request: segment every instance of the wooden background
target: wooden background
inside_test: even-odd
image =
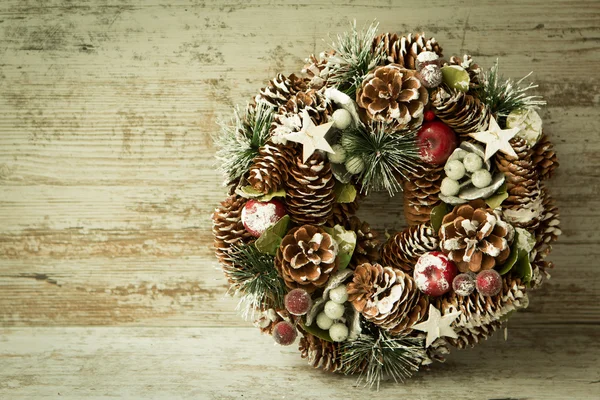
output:
[[[218,117],[227,115],[234,104],[246,102],[276,72],[292,73],[300,68],[306,55],[328,48],[321,39],[349,28],[348,21],[356,17],[360,24],[378,19],[381,31],[423,31],[438,38],[448,55],[469,52],[486,68],[499,56],[503,73],[519,78],[531,70],[549,104],[543,112],[545,126],[559,153],[561,169],[550,186],[561,207],[563,235],[551,258],[558,265],[549,284],[531,297],[531,307],[510,320],[508,343],[499,334],[476,349],[454,352],[447,364],[438,364],[404,385],[384,384],[377,398],[543,399],[598,398],[600,391],[600,196],[600,123],[600,4],[598,0],[456,1],[409,1],[347,0],[342,2],[254,0],[204,1],[168,0],[2,0],[0,7],[0,399],[70,398],[329,399],[367,398],[375,393],[355,386],[353,377],[333,376],[309,369],[294,348],[279,348],[235,314],[235,300],[224,296],[227,287],[212,255],[209,215],[225,194],[214,166],[211,139]],[[401,228],[401,198],[372,197],[362,214],[382,230]]]

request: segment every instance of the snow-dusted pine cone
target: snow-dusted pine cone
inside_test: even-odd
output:
[[[461,272],[486,270],[502,264],[508,257],[510,253],[510,245],[514,236],[514,230],[511,225],[502,220],[502,216],[499,210],[490,210],[483,200],[475,200],[465,204],[456,206],[450,213],[444,216],[439,233],[440,239],[440,248],[450,259],[454,261]]]
[[[328,59],[336,53],[332,50],[330,51],[321,53],[318,58],[314,55],[312,55],[306,59],[306,63],[302,70],[302,72],[306,74],[309,87],[317,90],[327,86],[329,76]]]
[[[247,200],[237,195],[233,194],[226,198],[214,212],[212,216],[213,223],[214,245],[215,251],[218,259],[221,264],[229,265],[228,256],[228,251],[232,246],[247,243],[254,238],[246,230],[241,220],[242,211]]]
[[[303,336],[300,340],[299,345],[299,349],[301,353],[301,357],[306,359],[311,366],[315,368],[322,369],[329,372],[341,372],[342,367],[340,345],[337,343],[333,343],[322,339],[309,333],[303,333]]]
[[[294,132],[299,132],[302,128],[302,113],[304,109],[311,118],[314,124],[318,126],[328,121],[328,117],[332,112],[332,107],[323,90],[313,90],[311,89],[304,92],[298,92],[288,100],[278,110],[277,114],[274,116],[272,126],[272,136],[271,140],[275,143],[285,143],[284,137],[288,134]]]
[[[420,34],[410,34],[400,37],[395,33],[384,33],[375,38],[373,44],[373,49],[377,49],[381,45],[384,55],[386,64],[397,64],[408,69],[416,69],[416,60],[418,55],[423,52],[428,51],[436,53],[439,57],[443,57],[442,50],[443,50],[434,38],[425,38],[424,33]]]
[[[302,92],[308,89],[308,85],[306,80],[293,74],[286,76],[282,74],[278,74],[275,78],[271,80],[265,88],[261,89],[259,94],[255,98],[256,102],[264,101],[276,107],[279,107],[284,105],[295,95],[299,92]]]
[[[283,239],[276,256],[275,266],[289,288],[301,287],[310,292],[325,285],[330,275],[336,272],[338,268],[337,251],[337,245],[331,235],[317,226],[306,225],[291,229]]]
[[[436,116],[447,125],[453,129],[455,133],[464,137],[470,133],[479,132],[487,129],[489,122],[490,116],[488,108],[476,97],[454,89],[450,89],[444,86],[440,86],[431,93],[431,105],[433,106]]]
[[[552,251],[552,245],[562,233],[560,228],[559,211],[553,199],[548,192],[545,187],[542,187],[542,198],[543,212],[541,215],[539,225],[535,231],[536,243],[535,247],[536,253],[536,259],[543,259]]]
[[[543,135],[539,142],[534,146],[533,150],[532,159],[533,163],[537,168],[540,180],[546,180],[551,179],[559,165],[558,159],[554,149],[554,145],[549,141],[547,135]]]
[[[403,203],[405,219],[409,225],[418,225],[430,221],[431,212],[434,207],[440,203],[439,197],[441,182],[445,176],[443,167],[432,166],[423,164],[414,171],[409,172],[407,178],[403,183],[404,198]]]
[[[359,107],[364,110],[367,120],[381,121],[392,124],[398,129],[416,127],[422,123],[424,108],[428,101],[428,92],[417,77],[415,71],[404,69],[397,65],[393,64],[377,67],[367,75],[356,93],[356,101]]]
[[[437,234],[432,228],[430,223],[426,222],[418,225],[414,225],[409,227],[389,238],[387,242],[382,247],[381,251],[383,264],[387,265],[407,271],[412,271],[420,256],[428,252],[436,250],[439,244],[439,240]]]
[[[279,190],[283,187],[288,178],[288,168],[295,160],[299,153],[296,146],[291,142],[286,145],[268,143],[259,149],[259,154],[254,160],[249,172],[247,180],[250,185],[256,190],[263,193],[267,193]]]

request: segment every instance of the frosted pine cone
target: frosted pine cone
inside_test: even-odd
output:
[[[302,70],[307,76],[308,84],[311,89],[315,89],[317,90],[327,86],[329,76],[328,59],[336,53],[332,50],[328,52],[322,52],[317,59],[313,54],[306,60],[306,64]]]
[[[288,168],[295,160],[298,153],[296,147],[291,144],[285,145],[268,143],[259,149],[259,153],[249,170],[248,183],[256,190],[263,193],[267,193],[281,189],[284,185],[288,178]]]
[[[464,137],[470,133],[479,132],[487,129],[489,122],[490,115],[488,109],[478,98],[460,91],[441,86],[434,90],[431,95],[431,103],[435,111],[436,116],[447,125],[453,129],[455,133]]]
[[[416,69],[416,60],[418,55],[423,52],[428,51],[436,53],[439,57],[443,56],[442,49],[434,38],[425,38],[424,33],[420,34],[410,34],[400,37],[394,33],[384,33],[375,38],[373,44],[373,49],[377,49],[381,45],[385,56],[385,64],[397,64],[407,69]]]
[[[412,326],[421,320],[427,312],[428,301],[417,289],[413,278],[398,269],[390,267],[384,267],[379,264],[371,264],[367,263],[358,266],[355,271],[352,282],[347,285],[349,300],[357,311],[363,315],[365,319],[394,334],[407,333],[411,331]]]
[[[466,204],[457,206],[443,218],[442,225],[439,233],[440,239],[440,248],[450,259],[454,261],[461,272],[471,271],[476,272],[493,268],[507,259],[510,253],[510,247],[514,234],[514,230],[512,226],[502,220],[499,211],[489,209],[483,200],[476,200]]]
[[[368,74],[356,94],[356,99],[358,106],[364,109],[369,120],[381,121],[391,123],[398,129],[415,127],[422,124],[424,108],[428,101],[428,92],[416,76],[415,71],[404,69],[397,65],[379,66]]]
[[[306,110],[315,125],[320,125],[328,121],[328,117],[332,112],[332,107],[325,95],[323,90],[311,90],[297,93],[288,100],[284,105],[279,108],[278,112],[274,117],[272,128],[272,136],[271,140],[275,143],[286,143],[285,136],[293,132],[299,132],[302,128],[302,111]]]
[[[440,203],[439,195],[441,183],[444,177],[444,171],[443,166],[420,165],[415,171],[408,172],[407,179],[403,182],[404,200],[404,215],[409,225],[416,225],[429,222],[432,209]]]
[[[271,80],[265,88],[261,89],[260,93],[255,98],[256,102],[264,101],[276,107],[279,107],[284,105],[295,95],[308,89],[307,81],[293,74],[286,77],[282,74],[278,74],[275,78]]]
[[[532,162],[537,168],[540,180],[546,180],[551,179],[559,165],[557,156],[554,150],[554,145],[549,141],[547,136],[543,135],[539,142],[533,147]]]
[[[311,293],[318,287],[324,287],[330,275],[336,272],[338,268],[337,251],[337,245],[332,237],[319,227],[308,225],[291,229],[283,240],[277,252],[275,266],[289,288],[301,287]]]
[[[429,222],[418,225],[413,225],[398,233],[391,237],[382,247],[382,262],[387,265],[407,271],[412,271],[420,256],[428,252],[436,250],[439,244],[439,240],[436,233]]]
[[[309,333],[303,333],[303,336],[300,340],[299,345],[299,349],[301,353],[301,357],[306,359],[312,367],[324,370],[330,372],[341,372],[342,365],[340,348],[338,343],[333,343],[319,338]]]
[[[252,235],[247,232],[241,220],[241,214],[247,200],[239,196],[234,194],[225,199],[215,211],[212,216],[213,223],[214,245],[217,257],[222,264],[229,265],[228,257],[228,253],[232,246],[247,243],[253,239]]]

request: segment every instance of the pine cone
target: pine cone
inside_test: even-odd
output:
[[[420,256],[428,252],[436,250],[439,244],[439,240],[436,233],[429,222],[411,226],[389,238],[382,248],[382,263],[406,271],[412,271]]]
[[[255,98],[255,102],[264,101],[276,107],[279,107],[284,105],[295,95],[308,89],[307,81],[293,74],[286,77],[282,74],[277,74],[277,76],[268,83],[267,87],[261,89],[259,94]]]
[[[356,94],[356,99],[358,106],[365,110],[367,119],[391,123],[398,129],[416,127],[422,123],[424,108],[428,101],[428,92],[416,76],[415,71],[404,69],[396,64],[384,66],[379,66],[366,76]]]
[[[479,81],[481,73],[481,68],[478,64],[474,63],[470,55],[465,54],[462,58],[456,56],[452,56],[448,62],[448,65],[457,65],[463,68],[468,72],[470,79],[469,85],[471,89],[479,86]]]
[[[431,93],[431,103],[438,118],[451,128],[459,135],[465,137],[470,133],[479,132],[487,129],[489,122],[490,116],[488,108],[476,97],[454,89],[450,89],[444,86],[440,86]]]
[[[413,172],[408,172],[407,176],[407,180],[403,182],[404,200],[404,213],[406,220],[409,225],[417,225],[430,221],[430,215],[433,208],[440,203],[439,195],[441,182],[445,176],[443,166],[421,165]]]
[[[335,195],[333,189],[335,182],[330,167],[329,163],[325,161],[324,157],[315,152],[304,164],[300,156],[296,157],[295,162],[288,166],[289,170],[289,177],[287,182],[285,202],[289,214],[292,221],[298,224],[324,225],[331,216],[335,199]]]
[[[450,259],[454,261],[461,272],[486,270],[500,264],[506,260],[510,253],[510,244],[514,235],[514,231],[511,225],[503,221],[498,210],[489,209],[483,200],[475,200],[466,204],[457,206],[443,218],[442,225],[439,233],[440,239],[440,248]]]
[[[502,327],[503,323],[502,321],[495,321],[489,324],[471,328],[464,328],[456,331],[458,338],[447,338],[448,343],[459,349],[464,349],[468,347],[473,347],[492,336],[496,331]]]
[[[212,216],[213,223],[214,245],[217,257],[221,264],[228,265],[232,264],[228,260],[228,251],[232,246],[250,242],[253,238],[246,230],[241,220],[241,214],[247,200],[235,194],[226,198],[215,211]]]
[[[549,141],[547,136],[545,134],[533,148],[532,160],[534,165],[536,165],[539,177],[542,180],[547,180],[553,177],[555,171],[559,166],[557,156],[554,150],[554,145]]]
[[[359,194],[356,198],[352,203],[342,203],[334,202],[332,212],[327,222],[327,226],[332,227],[336,225],[342,225],[345,229],[349,229],[350,222],[350,218],[355,215],[359,208]]]
[[[529,148],[525,139],[514,138],[510,142],[518,157],[512,157],[503,153],[496,153],[495,159],[498,170],[504,173],[506,179],[507,191],[509,197],[503,202],[504,216],[506,221],[517,227],[533,230],[535,230],[539,224],[539,220],[543,210],[541,191],[538,173],[536,166],[533,160],[533,150]]]
[[[379,246],[378,233],[371,229],[370,225],[366,222],[361,221],[358,217],[354,216],[349,219],[348,228],[349,230],[353,230],[357,235],[357,240],[354,252],[349,265],[350,268],[355,269],[358,265],[368,263],[373,263],[378,261],[380,257],[379,250]]]
[[[296,147],[290,143],[287,145],[268,143],[259,149],[259,154],[253,161],[253,163],[249,170],[248,183],[256,190],[263,193],[267,193],[281,189],[284,185],[288,178],[288,171],[289,165],[293,164],[298,153]]]
[[[292,132],[299,132],[302,128],[302,122],[301,111],[306,110],[315,125],[320,125],[328,121],[328,117],[332,112],[332,106],[324,94],[323,90],[316,91],[311,89],[305,92],[298,92],[287,101],[284,105],[279,108],[278,113],[273,117],[272,132],[272,140],[277,143],[281,143],[281,138]]]
[[[306,64],[302,70],[307,76],[308,84],[311,89],[315,89],[317,90],[327,86],[329,76],[328,59],[336,53],[332,50],[328,52],[322,52],[317,59],[313,54],[306,60]]]
[[[297,317],[291,315],[287,310],[283,309],[279,310],[275,310],[271,308],[270,309],[262,311],[258,318],[254,321],[254,325],[260,329],[262,333],[272,335],[275,325],[280,322],[285,320],[292,321]]]
[[[382,33],[374,39],[373,46],[374,51],[379,47],[382,41],[386,64],[398,64],[407,69],[416,69],[415,65],[417,56],[421,53],[427,51],[435,52],[439,57],[443,57],[442,49],[434,38],[425,39],[424,34],[410,34],[406,36],[399,37],[396,33]]]
[[[275,266],[289,288],[301,287],[311,293],[318,287],[324,287],[330,275],[336,272],[338,268],[337,251],[336,244],[333,238],[321,228],[309,225],[294,228],[284,237],[276,255]]]
[[[379,264],[364,263],[356,268],[352,281],[347,286],[349,300],[357,311],[361,313],[365,319],[394,334],[409,333],[413,325],[419,322],[427,312],[428,303],[427,298],[421,295],[417,288],[413,278],[398,269],[390,267],[383,267]]]
[[[542,199],[543,212],[540,218],[540,223],[538,227],[535,231],[536,243],[535,247],[536,253],[536,259],[544,259],[551,251],[553,242],[555,242],[562,233],[560,228],[559,211],[553,199],[549,194],[545,187],[542,187]]]
[[[338,343],[333,343],[319,338],[309,333],[303,333],[303,336],[300,340],[299,345],[299,349],[301,353],[301,357],[307,359],[310,365],[315,368],[319,368],[329,372],[341,372],[342,365],[340,347]]]

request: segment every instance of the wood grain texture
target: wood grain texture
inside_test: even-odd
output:
[[[531,297],[531,306],[511,323],[517,338],[506,343],[494,339],[481,348],[460,353],[452,364],[438,366],[404,388],[390,387],[382,395],[392,395],[392,390],[406,390],[410,398],[436,398],[447,388],[465,386],[470,372],[481,385],[492,384],[493,394],[476,388],[469,398],[584,398],[598,392],[598,327],[600,323],[600,283],[597,260],[600,255],[600,135],[600,72],[600,5],[597,0],[457,1],[300,1],[247,0],[217,1],[5,0],[0,3],[0,327],[0,398],[55,397],[56,393],[73,398],[150,397],[165,373],[169,382],[160,388],[161,397],[237,398],[267,370],[266,386],[273,391],[282,380],[298,394],[302,387],[291,375],[308,379],[331,397],[355,396],[349,379],[330,377],[301,367],[288,350],[273,348],[235,314],[235,300],[225,297],[226,283],[212,255],[209,215],[225,194],[215,169],[211,138],[219,118],[228,116],[232,105],[244,103],[277,72],[291,73],[301,68],[305,56],[328,48],[322,39],[347,29],[349,19],[358,18],[359,24],[378,19],[381,31],[423,31],[436,37],[448,55],[470,52],[482,66],[489,66],[498,56],[503,73],[517,78],[532,70],[549,105],[543,112],[546,130],[556,147],[562,166],[549,186],[561,209],[563,235],[550,258],[558,265],[551,281]],[[399,229],[403,226],[401,198],[371,197],[360,213],[382,231]],[[232,369],[232,379],[220,386],[219,376]],[[432,385],[439,378],[445,381],[439,389]],[[116,371],[124,373],[113,381]]]

